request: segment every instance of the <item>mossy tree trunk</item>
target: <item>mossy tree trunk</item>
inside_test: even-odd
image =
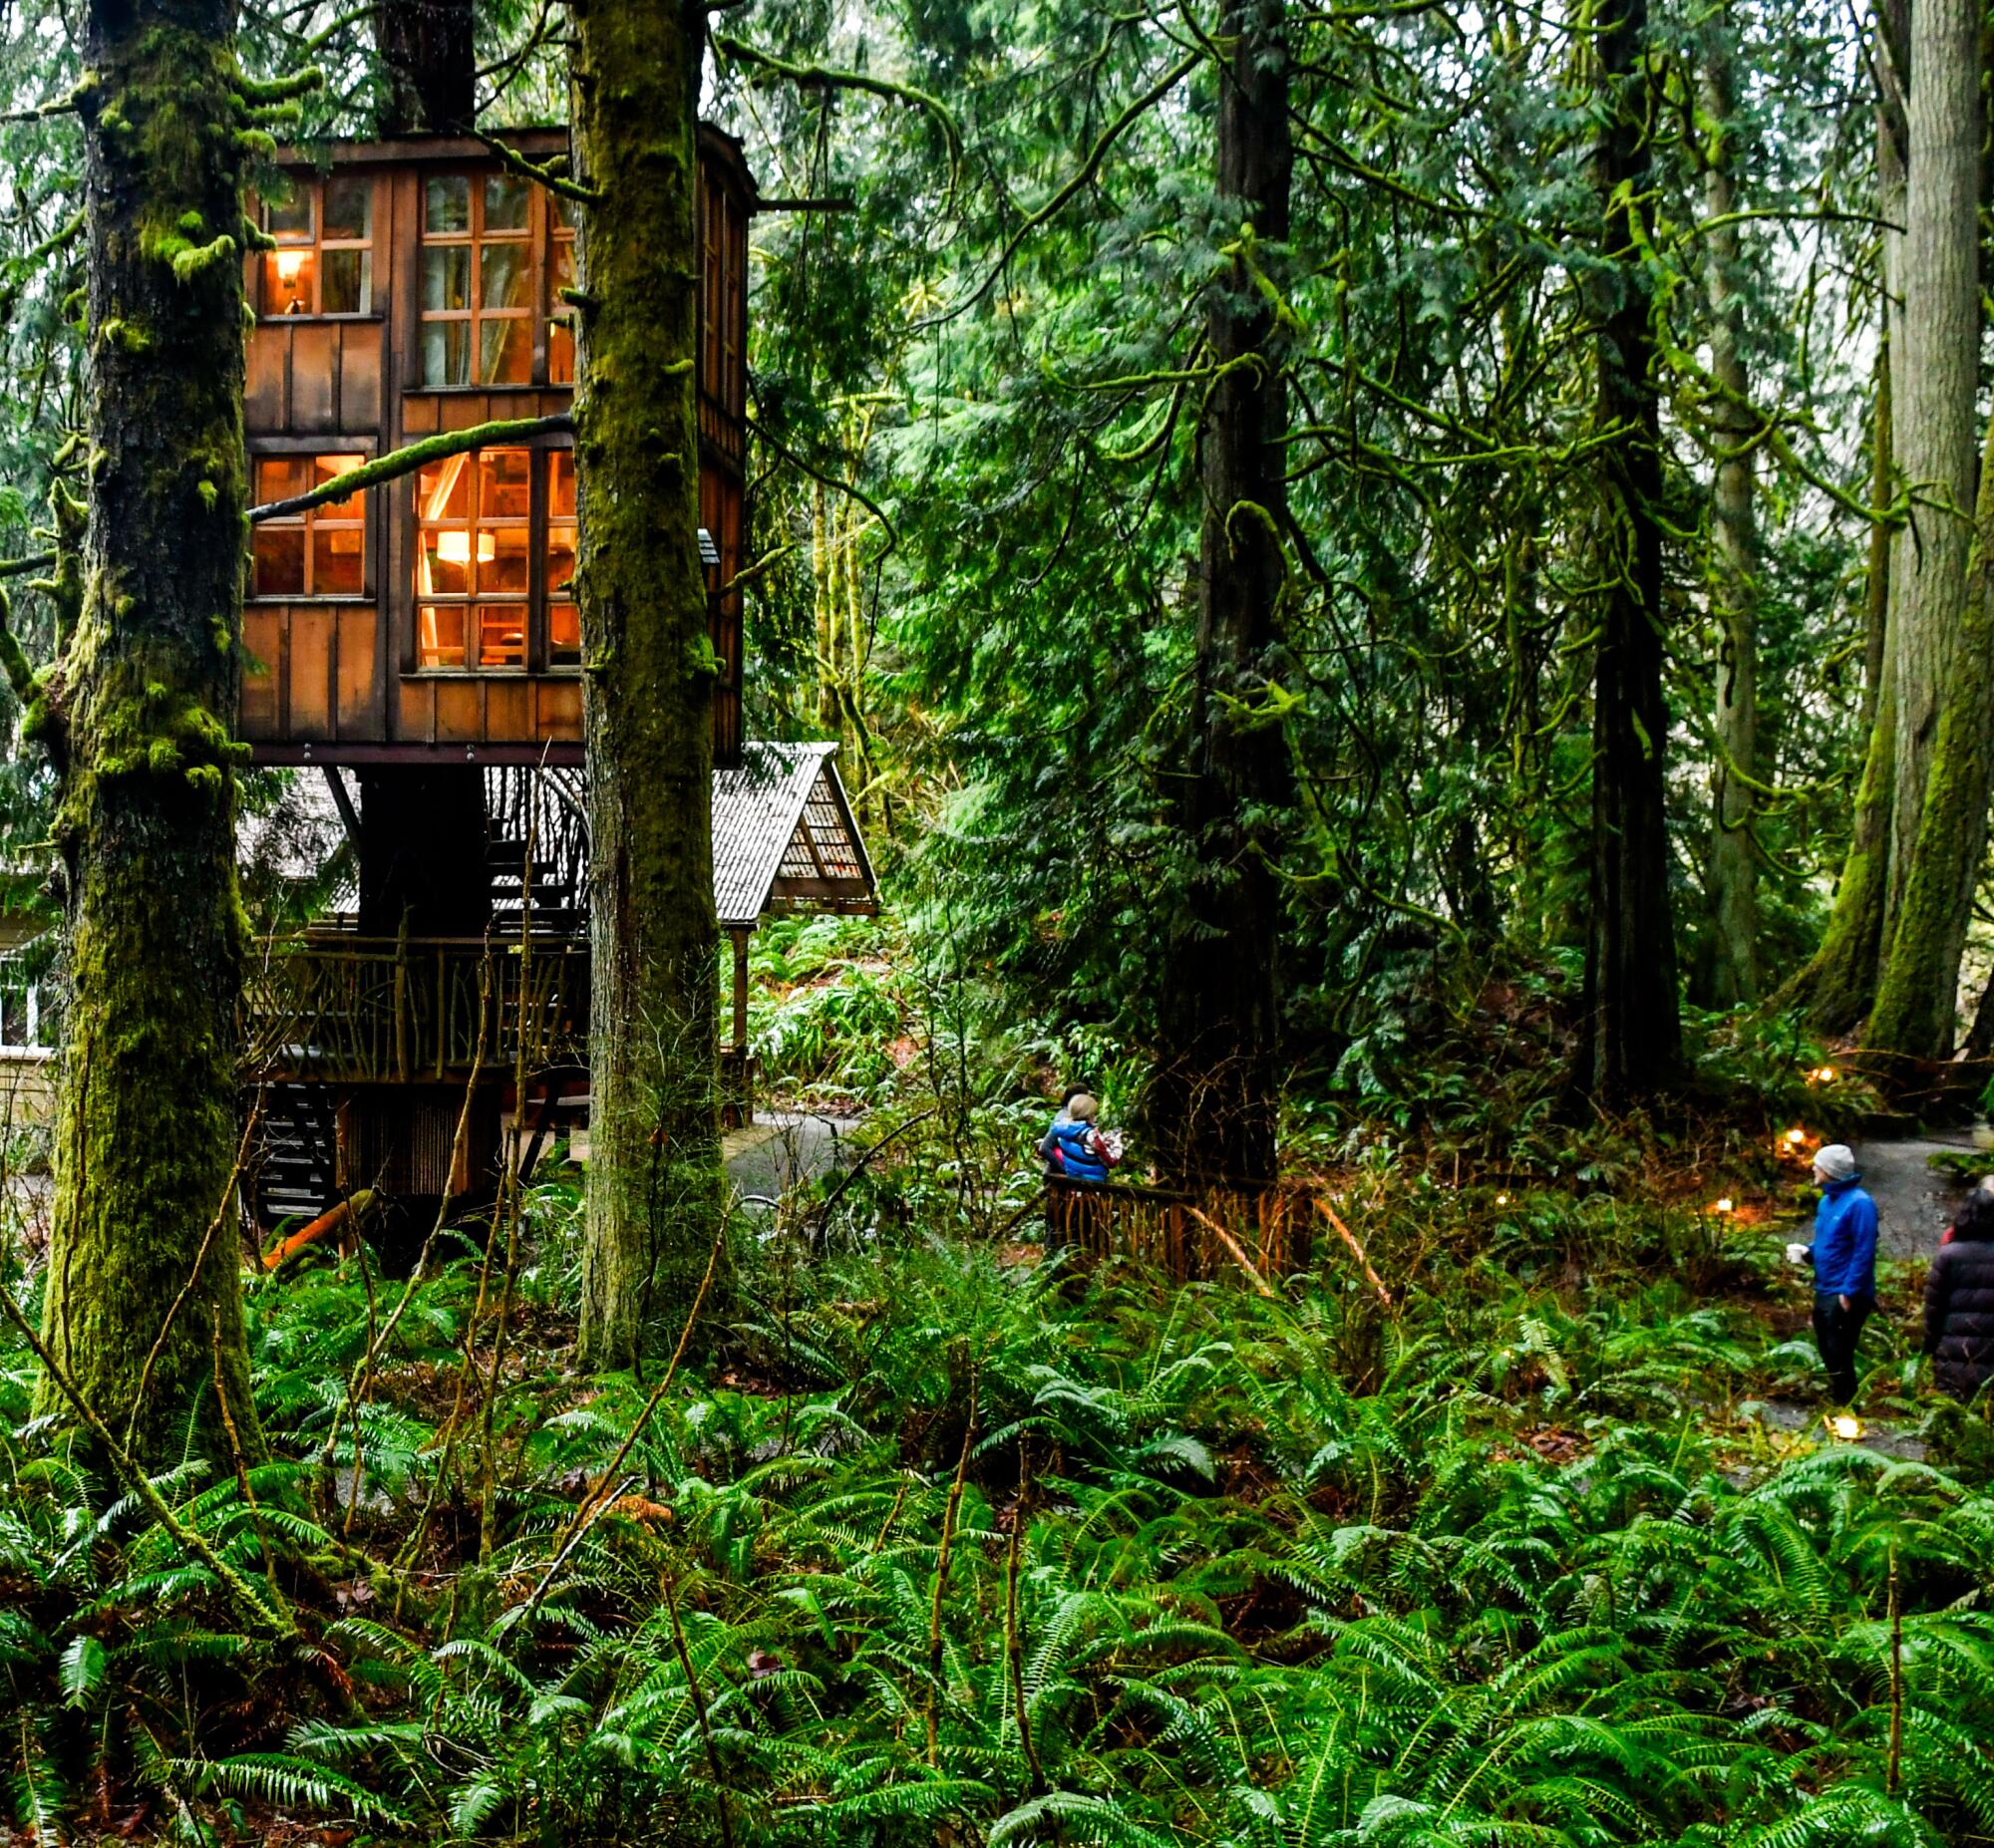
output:
[[[1896,753],[1894,684],[1888,644],[1892,541],[1890,523],[1876,517],[1868,538],[1862,726],[1867,741],[1862,776],[1856,793],[1849,846],[1821,948],[1790,991],[1805,1003],[1811,1024],[1822,1033],[1840,1036],[1854,1029],[1871,1011],[1880,964],[1887,893]],[[1902,285],[1902,233],[1886,227],[1902,225],[1905,213],[1907,130],[1904,88],[1909,26],[1906,0],[1881,0],[1875,11],[1871,66],[1876,74],[1876,211],[1885,228],[1879,238],[1880,288],[1872,415],[1871,506],[1887,505],[1895,482],[1892,371],[1893,300]]]
[[[1604,298],[1597,342],[1596,428],[1622,433],[1602,450],[1606,594],[1596,651],[1593,696],[1592,833],[1582,1039],[1574,1076],[1578,1094],[1616,1107],[1669,1085],[1681,1073],[1681,1037],[1664,797],[1668,713],[1663,690],[1664,646],[1662,479],[1652,296],[1642,253],[1651,246],[1651,131],[1661,112],[1645,0],[1602,0],[1594,41],[1605,108],[1594,172],[1603,212]]]
[[[1702,989],[1720,1007],[1756,999],[1759,992],[1757,850],[1751,831],[1757,739],[1757,631],[1758,595],[1755,474],[1751,444],[1755,424],[1743,351],[1741,251],[1735,213],[1732,48],[1728,18],[1714,24],[1724,38],[1709,51],[1703,75],[1703,103],[1712,136],[1705,178],[1705,279],[1711,315],[1711,374],[1718,396],[1709,422],[1717,455],[1712,509],[1712,605],[1720,628],[1714,724],[1719,753],[1712,776],[1712,831],[1706,867],[1708,919]]]
[[[718,928],[712,890],[711,796],[713,657],[697,540],[699,459],[694,400],[699,258],[695,221],[696,114],[703,16],[678,0],[571,0],[575,175],[594,195],[580,213],[576,443],[580,535],[577,582],[583,641],[591,841],[592,1022],[590,1158],[580,1348],[586,1366],[634,1366],[657,1323],[676,1324],[690,1302],[722,1208],[716,1093]]]
[[[1203,503],[1191,722],[1172,817],[1191,867],[1169,932],[1162,981],[1161,1043],[1149,1111],[1164,1170],[1186,1182],[1261,1185],[1274,1178],[1279,1087],[1279,963],[1283,897],[1277,870],[1280,818],[1292,801],[1291,769],[1281,726],[1253,714],[1265,699],[1280,639],[1285,573],[1285,333],[1260,285],[1288,239],[1293,155],[1288,112],[1289,66],[1284,0],[1227,0],[1213,32],[1225,55],[1218,74],[1216,179],[1225,230],[1241,224],[1239,251],[1213,286],[1205,334],[1218,379],[1207,396],[1198,445]]]
[[[228,1419],[250,1450],[257,1444],[242,1336],[236,1222],[226,1199],[237,1132],[235,1024],[242,923],[235,886],[233,767],[244,527],[241,170],[248,113],[235,76],[233,0],[94,0],[87,13],[85,106],[89,236],[89,507],[81,626],[49,682],[40,724],[59,736],[64,774],[58,829],[69,886],[74,996],[56,1150],[57,1182],[43,1334],[56,1361],[107,1424],[155,1462],[176,1454],[190,1422],[202,1446],[226,1456]],[[71,1409],[53,1382],[42,1383],[38,1406],[61,1415]]]

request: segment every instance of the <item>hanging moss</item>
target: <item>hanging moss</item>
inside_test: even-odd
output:
[[[244,500],[240,246],[231,228],[240,224],[243,110],[226,0],[141,0],[126,9],[90,8],[86,118],[90,255],[89,515],[56,490],[58,604],[70,644],[31,721],[60,740],[65,766],[57,825],[72,910],[70,1045],[56,1139],[57,1180],[44,1330],[50,1349],[105,1422],[152,1462],[177,1454],[186,1433],[218,1456],[228,1454],[212,1377],[217,1353],[242,1443],[257,1449],[242,1342],[235,1228],[227,1193],[236,1139],[235,1004],[244,939],[234,869],[233,724],[239,695],[241,540]],[[72,1408],[45,1383],[38,1408],[62,1419]]]

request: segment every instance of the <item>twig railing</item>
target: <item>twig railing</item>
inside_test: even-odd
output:
[[[1308,1268],[1318,1223],[1314,1190],[1288,1186],[1266,1190],[1218,1189],[1195,1194],[1135,1185],[1047,1179],[1045,1201],[1045,1237],[1048,1250],[1071,1248],[1097,1259],[1129,1257],[1157,1265],[1180,1283],[1240,1273],[1245,1267],[1262,1279]]]

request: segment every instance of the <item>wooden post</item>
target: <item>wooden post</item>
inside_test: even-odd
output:
[[[731,930],[734,956],[733,979],[733,1059],[739,1086],[740,1123],[744,1128],[753,1121],[753,1091],[748,1060],[748,1017],[750,928],[742,927]]]

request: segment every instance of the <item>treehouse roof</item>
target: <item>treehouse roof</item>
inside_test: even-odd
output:
[[[834,764],[835,744],[746,743],[740,767],[716,770],[713,779],[713,841],[715,897],[720,921],[727,928],[749,928],[769,912],[870,911],[876,902],[873,872]]]

